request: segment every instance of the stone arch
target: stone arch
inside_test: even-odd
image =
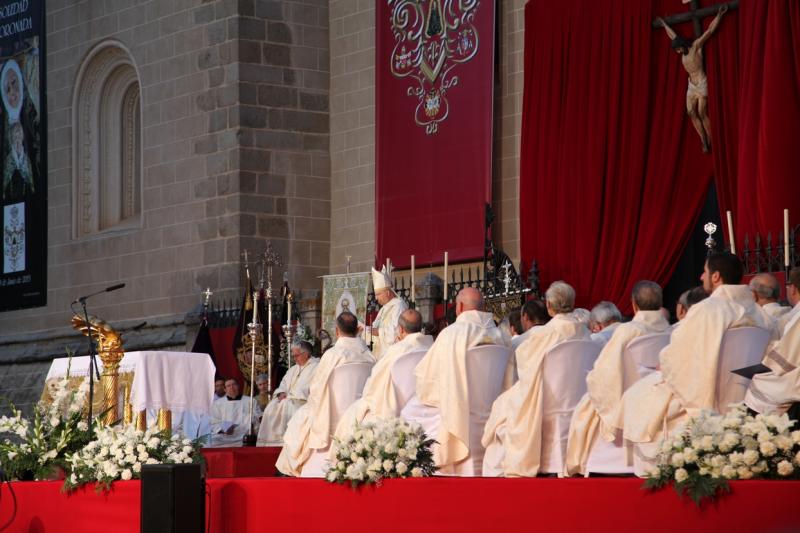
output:
[[[131,55],[120,42],[108,41],[94,47],[81,64],[76,80],[73,103],[73,237],[78,238],[94,234],[142,227],[142,127],[139,77]]]

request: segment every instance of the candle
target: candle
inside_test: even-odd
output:
[[[729,209],[727,212],[727,219],[729,230],[730,246],[730,250],[732,254],[736,254],[734,231],[732,218],[732,214]]]
[[[253,295],[253,323],[257,323],[258,311],[258,292],[254,290]]]
[[[411,254],[411,303],[415,302],[415,256]]]
[[[292,321],[292,303],[293,297],[292,299],[291,294],[287,296],[287,323],[291,329]]]
[[[784,266],[788,269],[790,265],[789,244],[789,210],[784,208]]]
[[[447,275],[448,265],[448,253],[446,250],[444,253],[444,301],[447,302],[448,292],[448,279]]]

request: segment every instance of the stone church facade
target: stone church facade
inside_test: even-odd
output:
[[[69,325],[73,299],[122,281],[126,288],[90,299],[91,311],[124,332],[128,349],[181,349],[192,342],[201,292],[209,286],[218,298],[239,298],[243,281],[242,252],[262,253],[268,240],[284,258],[284,266],[306,319],[313,324],[319,304],[320,275],[343,272],[347,255],[355,271],[367,270],[375,259],[375,1],[369,0],[47,0],[48,206],[48,306],[0,314],[0,392],[28,409],[38,396],[50,361],[69,347],[84,352],[82,340]],[[495,242],[515,260],[519,257],[518,180],[523,78],[523,0],[498,0],[493,195]]]

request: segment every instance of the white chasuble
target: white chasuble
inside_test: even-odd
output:
[[[454,472],[455,465],[469,456],[469,403],[466,364],[466,353],[471,348],[483,345],[493,345],[510,346],[510,337],[496,326],[492,314],[483,311],[471,310],[460,313],[454,323],[442,330],[425,356],[416,367],[416,394],[408,404],[416,403],[434,409],[440,419],[438,435],[429,435],[438,442],[433,446],[434,463],[439,467],[439,472],[446,475]],[[513,362],[511,358],[505,374],[503,391],[511,385],[514,373]]]
[[[211,432],[210,447],[231,447],[242,446],[242,440],[244,435],[249,432],[250,397],[243,395],[239,400],[232,400],[225,396],[213,402],[210,411],[210,428]],[[230,435],[225,434],[232,426],[233,430]]]
[[[401,314],[408,309],[408,304],[401,298],[395,297],[380,309],[373,323],[373,329],[378,328],[377,342],[374,348],[373,354],[376,360],[380,359],[387,349],[396,342],[398,323]]]
[[[703,410],[713,410],[715,406],[718,363],[723,336],[728,329],[751,326],[762,328],[774,333],[772,321],[755,302],[749,288],[745,285],[722,285],[713,292],[710,297],[692,306],[679,327],[673,331],[670,344],[660,352],[660,372],[655,372],[633,384],[624,394],[622,404],[623,435],[625,439],[638,443],[653,442],[660,438],[665,428],[667,432]]]
[[[283,435],[290,419],[299,408],[306,403],[309,393],[310,383],[319,362],[319,358],[310,358],[302,367],[297,364],[293,365],[283,377],[279,386],[274,392],[273,397],[264,410],[258,435],[258,446],[264,446],[270,444],[280,445],[283,441]],[[277,397],[283,392],[287,397],[281,400]]]
[[[482,437],[482,444],[487,450],[484,462],[484,471],[501,472],[510,477],[527,476],[536,476],[540,466],[542,427],[542,372],[544,356],[550,348],[563,341],[570,340],[590,340],[590,332],[584,323],[580,322],[570,313],[556,315],[545,325],[534,332],[516,349],[516,358],[519,380],[509,389],[498,397],[494,403]],[[494,460],[500,464],[490,464],[486,462]]]
[[[339,337],[335,345],[323,354],[311,380],[307,402],[291,417],[284,435],[284,445],[276,464],[277,469],[285,475],[299,476],[305,463],[311,455],[313,450],[325,449],[330,443],[333,430],[331,426],[331,405],[329,399],[329,382],[333,370],[345,364],[354,363],[375,363],[371,353],[361,338]]]
[[[577,405],[572,417],[567,447],[566,475],[586,474],[585,468],[590,453],[598,436],[609,442],[615,441],[617,429],[621,429],[620,408],[624,383],[624,366],[623,355],[629,343],[640,336],[658,333],[666,333],[669,329],[669,324],[660,311],[638,311],[631,321],[619,325],[599,355],[587,377],[587,393]]]
[[[412,333],[391,346],[374,366],[368,380],[365,385],[362,397],[351,405],[341,417],[334,435],[342,440],[352,433],[356,424],[363,424],[374,418],[393,418],[399,416],[399,412],[394,384],[392,380],[391,371],[393,365],[401,356],[414,351],[427,351],[433,343],[432,336],[421,333]],[[331,453],[335,457],[335,451],[332,446]]]
[[[745,397],[745,404],[756,412],[767,414],[772,412],[783,413],[795,402],[800,401],[800,319],[796,318],[789,322],[781,340],[768,350],[763,362],[772,371],[754,375]]]

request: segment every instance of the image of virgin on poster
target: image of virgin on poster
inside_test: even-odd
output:
[[[0,198],[2,221],[2,260],[0,274],[0,312],[46,305],[47,198],[46,143],[44,20],[44,0],[0,0],[0,165]]]

